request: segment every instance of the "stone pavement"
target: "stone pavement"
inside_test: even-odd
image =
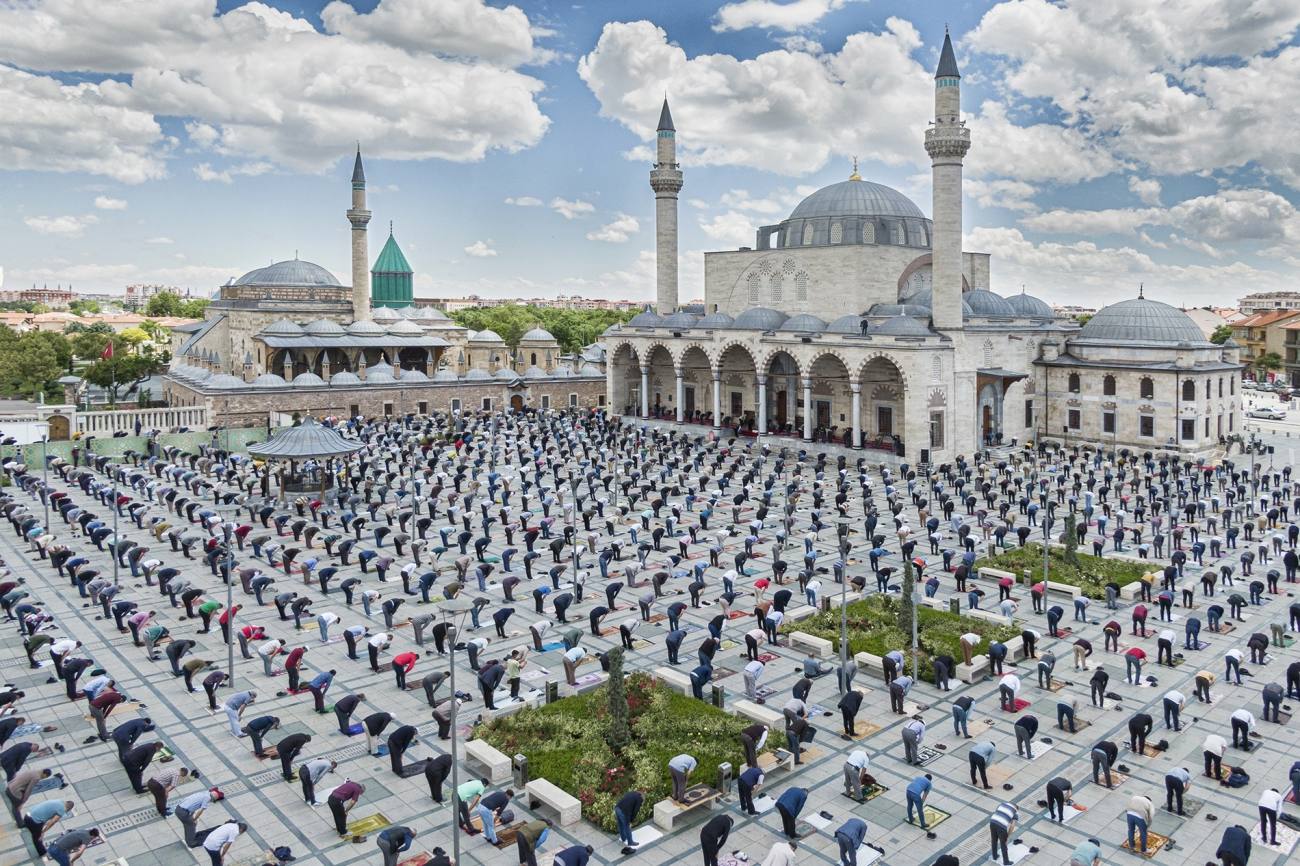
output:
[[[795,783],[810,790],[803,817],[824,811],[832,816],[828,828],[800,842],[800,863],[838,863],[838,848],[830,834],[852,814],[863,818],[869,825],[867,841],[885,849],[884,864],[929,864],[941,852],[957,853],[963,866],[988,858],[987,815],[1004,799],[1020,805],[1022,821],[1014,837],[1039,850],[1021,862],[1061,865],[1078,842],[1094,834],[1101,842],[1105,862],[1121,862],[1137,856],[1121,850],[1127,798],[1141,791],[1163,806],[1165,771],[1185,765],[1194,775],[1190,799],[1204,802],[1196,815],[1183,819],[1161,812],[1151,830],[1171,837],[1175,846],[1154,855],[1158,863],[1200,862],[1211,857],[1224,827],[1237,822],[1254,829],[1258,797],[1267,786],[1285,790],[1287,769],[1297,759],[1295,722],[1276,725],[1262,721],[1260,686],[1267,681],[1284,682],[1284,668],[1300,657],[1295,646],[1273,651],[1269,662],[1238,688],[1224,682],[1222,654],[1271,622],[1284,622],[1293,585],[1283,583],[1284,594],[1247,611],[1248,620],[1230,635],[1201,634],[1208,646],[1177,668],[1146,667],[1160,682],[1155,689],[1124,685],[1121,659],[1103,652],[1100,625],[1094,621],[1058,642],[1044,636],[1038,647],[1058,655],[1057,677],[1067,684],[1059,694],[1038,690],[1030,662],[1019,664],[1024,693],[1041,724],[1034,761],[1015,757],[1012,716],[998,711],[995,682],[958,685],[945,694],[922,682],[912,692],[929,727],[925,742],[938,753],[925,769],[936,777],[929,804],[952,815],[936,827],[935,840],[905,822],[904,789],[915,773],[903,763],[899,730],[906,718],[890,714],[883,684],[860,672],[856,686],[872,689],[857,722],[882,726],[880,731],[857,744],[840,740],[835,677],[817,679],[807,703],[827,708],[814,746],[821,754],[794,772],[768,776],[768,792],[774,796]],[[184,766],[199,767],[207,783],[223,788],[229,799],[210,808],[201,825],[209,828],[227,815],[249,822],[250,832],[236,843],[227,862],[242,865],[262,862],[266,849],[287,844],[304,864],[380,863],[373,839],[359,844],[337,840],[326,809],[305,806],[297,783],[287,784],[279,776],[279,762],[256,759],[245,741],[232,738],[223,714],[210,715],[202,692],[188,695],[163,661],[152,662],[81,600],[66,582],[11,532],[0,531],[0,555],[56,619],[60,633],[85,642],[86,653],[116,676],[123,691],[158,725],[158,735]],[[147,796],[134,796],[107,743],[82,744],[95,728],[83,715],[84,702],[68,703],[59,684],[46,684],[49,669],[28,670],[15,634],[0,644],[2,678],[29,692],[19,712],[59,730],[29,737],[46,745],[59,742],[67,751],[35,761],[62,771],[72,788],[59,794],[79,803],[68,827],[100,826],[108,841],[89,850],[83,863],[104,864],[121,857],[131,866],[203,862],[184,846],[177,820],[159,818]],[[339,760],[338,772],[318,786],[322,793],[349,777],[368,786],[352,817],[381,816],[419,831],[411,854],[429,851],[435,844],[451,850],[449,807],[433,804],[422,776],[399,780],[389,769],[388,760],[367,755],[363,737],[346,738],[335,730],[334,717],[313,714],[310,694],[276,696],[284,687],[283,677],[266,679],[259,660],[243,661],[236,652],[235,689],[254,688],[260,696],[244,717],[274,713],[284,725],[268,742],[297,731],[310,732],[314,738],[295,763],[320,755]],[[311,670],[338,669],[329,702],[349,692],[367,693],[357,719],[379,708],[392,713],[396,722],[420,725],[421,739],[407,754],[408,761],[444,752],[448,743],[437,741],[421,691],[397,693],[386,665],[375,675],[364,661],[348,661],[341,641],[322,646],[311,629],[297,634],[291,623],[279,623],[274,605],[259,607],[236,586],[236,601],[245,604],[238,624],[265,625],[268,635],[310,648],[304,665]],[[584,822],[556,830],[540,855],[546,863],[559,848],[579,842],[595,846],[594,862],[673,863],[697,858],[700,816],[629,857],[621,857],[617,840]],[[1253,780],[1244,790],[1223,789],[1200,776],[1202,739],[1211,731],[1230,737],[1227,718],[1238,707],[1248,707],[1260,720],[1261,746],[1248,755],[1230,750],[1224,764],[1244,765]],[[195,654],[225,666],[225,648],[215,624],[210,635],[194,635],[197,625],[124,568],[122,595],[157,611],[174,636],[199,640]],[[997,747],[991,771],[992,792],[971,787],[967,773],[967,743],[953,734],[949,713],[953,701],[964,694],[976,698],[971,729],[978,739],[992,738]],[[1122,709],[1095,710],[1088,707],[1087,675],[1070,671],[1070,645],[1079,634],[1094,642],[1094,662],[1105,664],[1112,676],[1110,690],[1123,696]],[[737,821],[725,850],[744,850],[755,864],[782,835],[775,810],[751,819],[740,813],[734,797],[723,805]],[[152,548],[153,553],[224,603],[225,589],[201,559],[187,560],[126,519],[120,520],[120,535]],[[547,583],[544,571],[552,565],[543,540],[533,582],[519,585],[507,641],[493,644],[488,655],[499,656],[516,647],[530,647],[526,625],[540,618],[531,610],[531,587]],[[864,805],[855,804],[840,794],[843,757],[858,746],[869,752],[872,771],[889,790]],[[1112,793],[1091,784],[1088,752],[1094,742],[1111,738],[1122,745],[1119,762],[1130,768],[1129,778]],[[1088,807],[1062,826],[1049,821],[1037,804],[1046,781],[1060,774],[1074,782],[1076,801]],[[1141,708],[1157,719],[1152,740],[1168,739],[1171,747],[1159,757],[1137,757],[1126,752],[1126,720]],[[304,587],[299,577],[280,574],[275,590],[297,589],[314,599],[313,614],[329,609],[341,614],[343,627],[365,621],[359,602],[349,609],[337,589],[324,597],[317,586]],[[598,572],[592,567],[585,598],[568,611],[589,650],[605,650],[617,644],[617,634],[597,639],[586,628],[586,615],[597,599],[604,603]],[[768,702],[780,706],[797,678],[801,655],[782,647],[763,680],[777,692]],[[658,622],[639,631],[652,642],[628,654],[629,670],[649,670],[667,663],[660,633],[667,626]],[[1183,733],[1163,732],[1159,699],[1172,686],[1190,697],[1184,720],[1196,719]],[[748,617],[730,622],[714,667],[740,671],[744,664],[741,637],[754,621]],[[682,648],[685,668],[694,666],[695,637],[713,614],[720,582],[710,573],[705,607],[688,610],[683,619],[696,628]],[[52,531],[106,575],[112,572],[111,559],[84,538],[71,538],[70,528],[54,514]],[[514,864],[514,848],[497,851],[480,838],[463,838],[463,864]],[[1073,736],[1054,729],[1056,700],[1078,697],[1090,726]],[[1215,704],[1206,712],[1191,699],[1193,674],[1203,666],[1216,673]],[[0,861],[10,863],[33,855],[27,838],[8,825],[0,835]],[[458,653],[458,687],[477,696],[461,713],[467,721],[481,712],[476,686],[463,654]],[[797,564],[807,523],[806,497],[798,508],[789,559]],[[52,474],[51,485],[106,516],[109,509]],[[532,655],[530,663],[549,669],[548,679],[564,680],[558,651]],[[850,472],[849,523],[861,528],[863,503],[857,500],[855,474]],[[1262,848],[1256,835],[1252,863],[1286,863],[1287,854]],[[817,544],[823,562],[836,556],[834,528],[823,530]],[[849,569],[851,575],[864,573],[868,541],[857,531],[852,555],[865,561]],[[886,517],[888,505],[879,472],[872,470],[874,504]],[[422,656],[412,679],[446,666],[446,658]],[[384,597],[402,594],[396,571],[407,559],[397,558],[389,572]],[[351,575],[364,577],[364,587],[379,586],[373,573],[362,575],[354,557],[334,582]],[[625,588],[619,613],[611,613],[606,625],[617,624],[640,591]],[[636,510],[616,527],[616,535],[625,542],[640,522]],[[503,601],[498,581],[489,586],[484,622]],[[733,482],[710,524],[730,522],[729,496],[737,490]],[[1047,631],[1025,598],[1018,618]],[[414,647],[408,628],[398,628],[394,652]],[[425,608],[415,596],[398,611],[397,622]],[[722,681],[729,695],[744,696],[738,672]],[[14,487],[7,490],[38,515],[41,503]],[[248,523],[248,513],[227,505],[217,509],[231,520]],[[1153,612],[1145,648],[1154,660],[1157,623]],[[912,527],[922,528],[906,494],[902,518]],[[722,559],[724,570],[744,537],[733,536]],[[506,540],[498,529],[487,552],[499,556]],[[440,572],[453,574],[454,546],[439,563]],[[751,580],[743,578],[736,610],[744,610]],[[109,729],[132,715],[122,706],[110,718]],[[247,549],[238,555],[240,568],[259,563]],[[666,555],[651,553],[646,570],[652,575]],[[318,569],[339,562],[317,548]],[[684,593],[685,580],[675,577],[668,586],[669,593]],[[199,787],[191,782],[172,796],[172,803]],[[768,565],[762,559],[749,563],[753,572],[766,574]],[[881,522],[890,550],[898,551],[898,541]],[[837,587],[825,573],[822,592],[834,594]],[[778,515],[782,497],[778,483],[771,512]],[[497,465],[504,475],[518,477],[518,467]],[[741,525],[753,518],[752,502],[744,508]],[[512,805],[517,815],[529,814],[519,798]],[[653,478],[659,467],[647,462],[641,469]],[[1128,626],[1127,605],[1114,617]],[[377,631],[383,626],[377,611],[369,625]],[[806,606],[796,592],[791,612]],[[713,768],[701,768],[696,775],[711,779]],[[956,547],[954,536],[946,534],[943,545]],[[940,595],[955,594],[948,579]],[[804,466],[804,480],[811,481],[811,466]],[[446,521],[442,511],[434,528]],[[1000,789],[1004,777],[1012,789]]]

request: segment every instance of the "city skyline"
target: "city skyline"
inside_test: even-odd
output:
[[[17,120],[0,133],[8,193],[1,224],[14,244],[0,254],[7,289],[70,283],[87,293],[118,289],[130,282],[166,282],[204,293],[252,268],[299,254],[348,279],[347,177],[358,138],[366,157],[376,251],[390,222],[416,270],[416,296],[538,297],[559,294],[651,301],[654,294],[654,198],[646,179],[659,103],[669,95],[686,182],[681,194],[681,297],[702,295],[703,251],[752,244],[754,228],[782,220],[806,193],[847,177],[854,156],[864,177],[898,188],[929,213],[929,177],[921,136],[932,109],[929,89],[945,22],[951,27],[966,87],[965,116],[977,140],[967,163],[965,248],[992,254],[993,289],[1005,295],[1026,288],[1049,302],[1099,305],[1146,291],[1173,304],[1223,303],[1250,292],[1290,288],[1300,262],[1290,248],[1300,231],[1295,205],[1300,145],[1286,134],[1287,111],[1274,105],[1300,56],[1295,40],[1300,2],[1275,3],[1258,15],[1232,16],[1212,4],[1180,16],[1145,16],[1132,4],[983,3],[949,9],[841,1],[619,4],[615,21],[605,7],[531,2],[508,7],[467,0],[248,4],[195,1],[135,4],[129,17],[111,3],[48,0],[0,6],[0,87]]]

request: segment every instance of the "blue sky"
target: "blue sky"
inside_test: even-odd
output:
[[[864,177],[898,187],[929,213],[929,170],[920,140],[930,113],[931,78],[945,23],[952,29],[963,74],[963,105],[975,142],[967,163],[966,248],[992,252],[995,291],[1027,289],[1053,302],[1098,304],[1133,295],[1141,281],[1150,296],[1188,304],[1227,303],[1246,292],[1295,286],[1300,143],[1291,128],[1292,83],[1300,72],[1300,0],[1272,0],[1234,11],[1209,0],[1184,0],[1183,15],[1162,14],[1159,0],[920,3],[836,0],[485,3],[481,0],[372,0],[252,3],[199,0],[142,0],[131,5],[91,0],[0,0],[0,98],[12,111],[0,130],[0,224],[5,287],[62,283],[87,291],[118,291],[128,282],[165,282],[207,292],[232,275],[296,253],[347,277],[350,150],[361,140],[370,184],[372,251],[377,253],[390,220],[415,269],[420,295],[546,296],[560,293],[643,299],[653,296],[653,211],[647,147],[665,91],[672,104],[686,177],[680,209],[683,299],[702,297],[702,252],[750,242],[754,226],[780,221],[807,191],[845,178],[856,154]]]

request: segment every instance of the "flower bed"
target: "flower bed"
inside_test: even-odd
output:
[[[1020,634],[1018,627],[1001,625],[984,620],[971,618],[922,605],[918,609],[918,637],[920,645],[921,679],[933,682],[933,670],[929,662],[930,656],[946,654],[961,660],[960,635],[967,632],[975,632],[989,641],[1006,641]],[[860,652],[881,656],[894,649],[903,650],[910,660],[911,636],[898,627],[898,607],[902,602],[898,596],[873,595],[851,603],[846,607],[850,656]],[[840,611],[834,610],[792,624],[788,630],[797,630],[830,640],[835,644],[837,653],[840,633]]]
[[[1160,567],[1154,563],[1146,565],[1124,560],[1091,556],[1076,551],[1077,567],[1065,561],[1063,548],[1052,547],[1049,554],[1049,580],[1079,587],[1088,598],[1105,599],[1105,585],[1113,581],[1122,586],[1141,579],[1145,574]],[[977,566],[985,566],[1009,571],[1019,575],[1028,568],[1031,572],[1033,583],[1043,579],[1043,557],[1041,544],[1029,544],[1022,548],[1014,548],[977,562]]]
[[[678,753],[689,753],[699,762],[694,779],[712,783],[718,763],[729,762],[737,769],[744,763],[738,734],[751,723],[657,683],[644,673],[628,676],[626,686],[632,741],[620,756],[611,751],[604,738],[609,727],[607,686],[498,719],[480,727],[476,736],[507,755],[522,754],[528,757],[531,777],[544,778],[581,801],[584,818],[608,831],[617,832],[612,807],[622,795],[633,788],[642,792],[646,802],[639,817],[643,820],[651,818],[653,804],[671,795],[671,780],[666,763]]]

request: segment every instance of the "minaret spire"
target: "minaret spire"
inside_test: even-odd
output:
[[[656,310],[662,316],[676,311],[678,304],[678,196],[683,184],[683,175],[676,160],[675,131],[668,103],[665,96],[657,130],[656,161],[650,173],[650,183],[656,199]]]
[[[936,329],[957,329],[962,327],[963,256],[962,251],[962,184],[963,160],[970,147],[970,134],[960,116],[960,77],[949,33],[946,32],[935,77],[935,120],[925,134],[925,147],[932,160],[933,229],[932,236],[932,321]]]
[[[359,142],[358,142],[351,184],[352,192],[352,206],[346,213],[351,226],[353,319],[358,321],[370,318],[370,273],[369,269],[367,227],[372,213],[367,209],[366,184]]]

